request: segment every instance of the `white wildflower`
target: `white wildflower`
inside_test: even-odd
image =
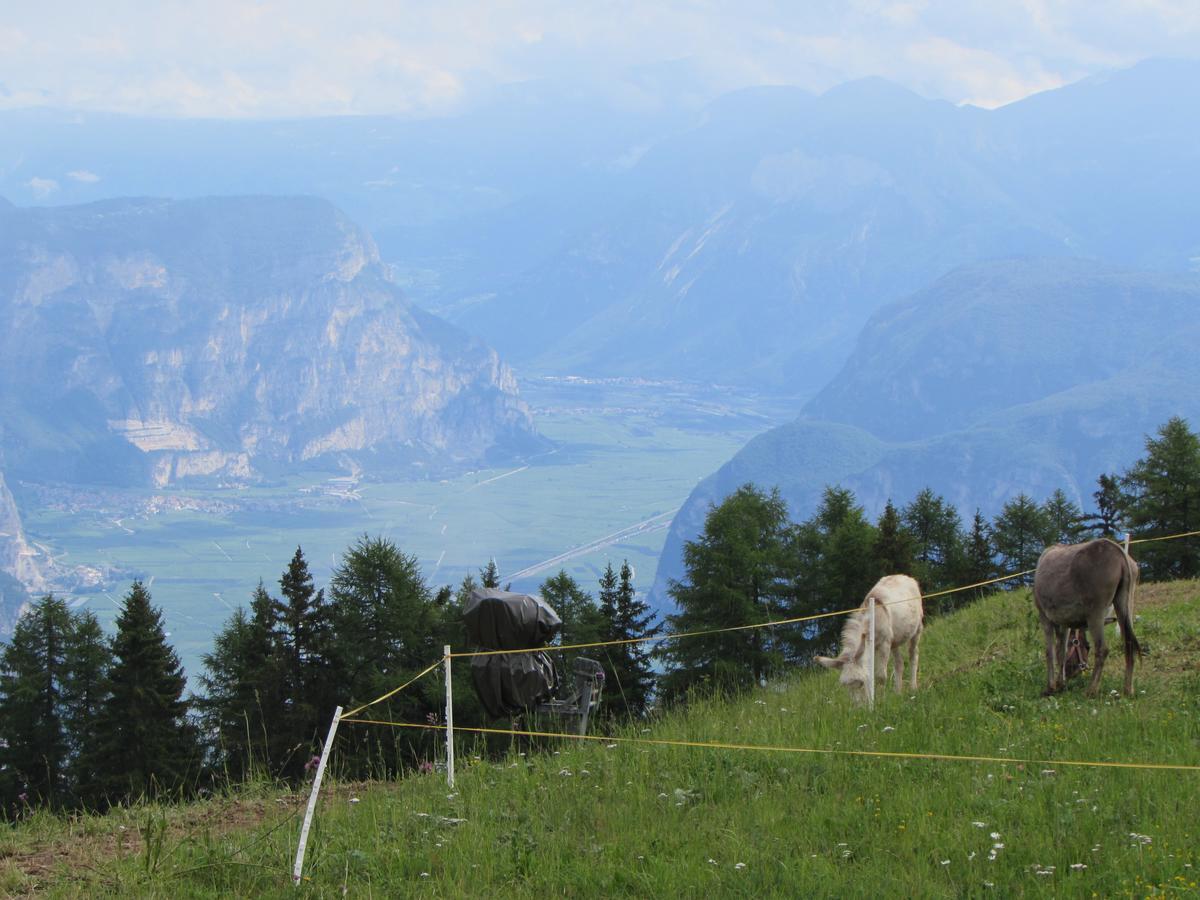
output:
[[[746,868],[746,864],[743,862],[739,862],[734,865],[735,870],[742,870]]]
[[[1074,870],[1082,870],[1088,868],[1087,864],[1081,863],[1074,863],[1076,864],[1071,864],[1070,868]]]
[[[890,726],[885,726],[882,730],[883,733],[886,733],[895,731],[895,727],[888,725]]]
[[[985,828],[987,823],[980,821],[973,821],[971,824],[975,827],[980,828]]]

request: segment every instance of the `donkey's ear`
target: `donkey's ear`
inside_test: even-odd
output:
[[[823,656],[817,656],[815,659],[819,664],[826,668],[843,668],[847,660],[843,657],[831,658]]]

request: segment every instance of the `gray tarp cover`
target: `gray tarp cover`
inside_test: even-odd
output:
[[[484,588],[473,590],[463,612],[469,640],[477,648],[487,650],[511,650],[543,647],[558,633],[562,623],[555,611],[539,597]],[[472,658],[472,675],[477,694],[488,712],[495,717],[516,714],[549,697],[558,681],[552,661],[546,652],[503,655]]]

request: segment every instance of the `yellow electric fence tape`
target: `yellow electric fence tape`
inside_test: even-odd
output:
[[[450,653],[450,659],[487,656],[584,649],[619,645],[660,642],[669,640],[705,636],[752,629],[785,626],[827,618],[852,614],[862,607],[855,607],[847,609],[806,616],[706,630],[674,633],[649,637],[560,645],[538,648],[527,648],[511,650],[492,650]],[[1033,568],[970,584],[922,595],[922,601],[1010,580],[1035,573]],[[360,706],[342,716],[343,721],[367,708],[390,698],[436,668],[445,661],[443,656],[407,682],[378,698]],[[1200,535],[1200,530],[1161,537],[1143,538],[1129,542],[1137,544],[1178,539]]]
[[[572,644],[510,650],[492,650],[452,653],[450,658],[462,658],[582,649],[627,644],[658,642],[676,639],[712,635],[743,630],[783,626],[850,614],[860,610],[860,606],[852,608],[811,615],[715,629],[673,633],[649,637]],[[921,599],[928,599],[1014,579],[1035,572],[1031,569],[959,587],[924,595]]]
[[[456,726],[455,731],[513,736],[556,738],[603,742],[745,751],[758,751],[818,755],[833,755],[895,759],[926,759],[944,761],[973,762],[1051,766],[1186,771],[1200,772],[1199,765],[1096,761],[1032,759],[948,754],[835,749],[804,748],[764,745],[591,735]],[[444,731],[443,726],[364,719],[353,719],[352,723]]]
[[[390,698],[435,669],[444,662],[445,657],[443,656],[408,681],[396,688],[373,700],[361,705],[350,711],[342,715],[341,721],[345,721],[348,716],[352,716],[371,706]]]

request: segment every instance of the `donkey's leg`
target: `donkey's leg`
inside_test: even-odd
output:
[[[1056,692],[1058,682],[1056,670],[1055,649],[1057,641],[1056,627],[1043,615],[1041,621],[1044,633],[1047,671],[1047,685],[1043,695],[1048,696]]]
[[[898,645],[892,648],[892,654],[894,673],[894,688],[897,695],[902,692],[904,669],[904,664],[901,646]]]
[[[1087,626],[1094,648],[1094,672],[1086,693],[1090,697],[1094,697],[1098,694],[1103,667],[1109,651],[1104,632],[1104,621],[1107,611],[1107,607],[1094,610],[1089,614]]]
[[[918,632],[909,643],[909,666],[911,670],[911,691],[916,692],[918,688],[919,643],[921,636],[921,631]]]
[[[1067,655],[1071,629],[1060,625],[1056,630],[1056,673],[1059,690],[1065,690],[1067,682]]]

